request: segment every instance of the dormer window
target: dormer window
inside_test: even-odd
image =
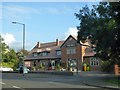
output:
[[[47,52],[42,52],[42,56],[47,56]]]
[[[37,52],[34,52],[33,55],[35,57],[39,56],[38,55]]]
[[[61,50],[56,50],[56,54],[58,55],[61,55]]]
[[[48,51],[45,51],[41,52],[42,57],[43,56],[47,56],[49,54],[47,53],[51,53]]]

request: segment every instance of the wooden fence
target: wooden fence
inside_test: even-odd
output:
[[[120,75],[120,67],[117,65],[115,65],[115,75]]]

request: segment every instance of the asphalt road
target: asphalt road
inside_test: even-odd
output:
[[[97,89],[101,90],[101,88],[89,86],[83,84],[83,82],[86,77],[84,76],[69,76],[55,75],[39,74],[26,74],[24,77],[22,74],[14,73],[3,73],[2,76],[2,81],[0,81],[0,86],[2,86],[3,90],[6,88],[12,88],[20,90],[29,90],[31,88],[37,89],[42,88],[70,88],[68,89],[73,88],[84,88],[88,90],[88,89],[92,89],[90,90],[94,89],[97,90],[95,89],[99,90]],[[103,88],[102,90],[104,90]]]

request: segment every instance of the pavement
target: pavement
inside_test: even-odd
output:
[[[90,86],[98,87],[103,88],[104,88],[112,90],[120,90],[120,83],[116,84],[109,83],[104,81],[106,79],[110,79],[115,77],[119,78],[117,79],[120,80],[120,77],[119,76],[115,76],[114,74],[99,72],[83,72],[78,75],[83,76],[84,75],[85,76],[86,74],[86,78],[84,79],[83,84]]]

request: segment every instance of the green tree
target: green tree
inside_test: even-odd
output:
[[[1,57],[4,56],[4,55],[9,47],[4,43],[4,40],[1,36],[0,34],[0,51]]]
[[[0,57],[2,62],[3,58],[5,59],[5,55],[6,56],[5,54],[7,53],[9,47],[4,43],[4,40],[1,36],[0,34]]]
[[[16,69],[18,66],[19,60],[17,55],[15,51],[13,50],[15,49],[9,49],[8,44],[7,46],[4,42],[4,40],[1,36],[0,34],[0,48],[1,46],[0,51],[1,55],[0,53],[1,57],[0,57],[2,61],[0,62],[2,62],[2,66],[10,67],[14,69]]]
[[[20,50],[16,53],[21,53],[22,54],[23,52],[26,57],[29,53],[29,51],[21,49],[22,50]]]
[[[5,53],[5,55],[2,62],[3,66],[5,66],[13,68],[15,70],[18,66],[19,60],[17,56],[15,51],[13,50],[15,49],[11,49],[11,50],[8,51],[10,52]]]
[[[99,5],[93,5],[93,8],[91,9],[88,8],[88,6],[83,7],[78,13],[75,13],[76,18],[80,21],[80,25],[76,28],[79,30],[78,33],[78,41],[87,42],[85,41],[90,40],[91,44],[92,44],[91,47],[94,48],[95,48],[96,54],[96,56],[100,58],[105,61],[109,61],[111,64],[110,63],[111,68],[109,69],[113,68],[114,63],[115,64],[119,64],[120,65],[120,32],[120,2],[114,2],[110,3],[104,2],[100,2]]]

